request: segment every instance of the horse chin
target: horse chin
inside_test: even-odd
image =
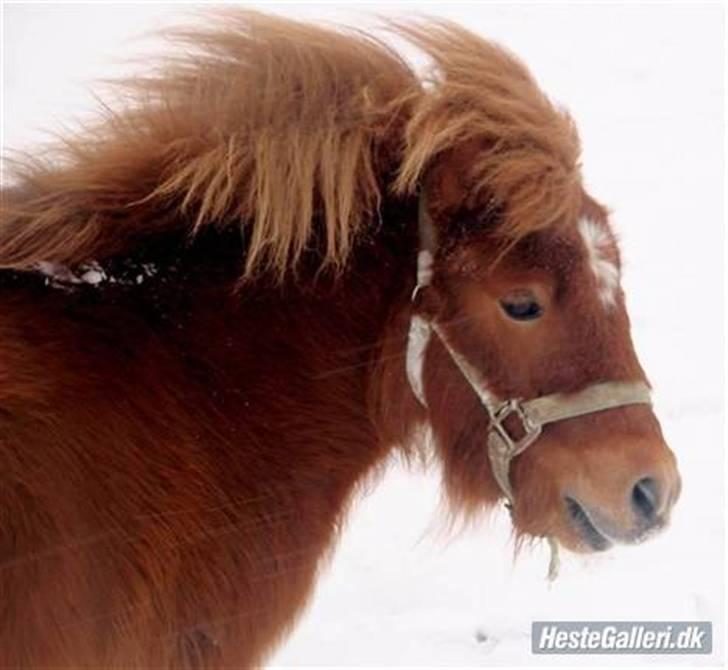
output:
[[[596,520],[591,513],[575,500],[567,498],[564,504],[558,504],[550,508],[546,505],[540,506],[540,511],[551,510],[544,515],[536,512],[535,506],[529,506],[529,510],[532,514],[525,513],[516,506],[517,513],[513,519],[519,537],[530,537],[536,539],[552,538],[563,548],[571,552],[580,554],[601,553],[609,550],[617,543],[617,539]]]
[[[578,545],[582,552],[602,552],[611,548],[614,544],[613,540],[602,527],[596,523],[592,516],[579,502],[572,498],[566,498],[566,510],[570,527],[573,532],[578,538]]]
[[[669,525],[669,517],[665,516],[652,521],[649,526],[643,526],[637,525],[625,530],[610,522],[596,511],[591,510],[573,498],[567,497],[565,501],[566,512],[565,517],[566,532],[559,533],[558,540],[566,548],[577,553],[595,553],[607,551],[617,545],[636,545],[645,542],[664,530]]]

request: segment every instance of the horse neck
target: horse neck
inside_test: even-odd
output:
[[[326,464],[321,476],[330,487],[333,478],[338,478],[342,494],[395,446],[406,444],[421,410],[407,384],[404,364],[409,320],[409,299],[415,282],[417,245],[415,207],[384,205],[379,230],[355,250],[346,271],[335,279],[320,277],[308,285],[274,287],[252,286],[231,297],[231,322],[224,328],[214,326],[209,329],[237,342],[234,353],[222,345],[213,348],[220,357],[215,365],[237,371],[232,383],[252,395],[249,407],[238,408],[239,415],[255,424],[263,413],[270,425],[286,426],[286,434],[272,445],[302,458],[289,466],[312,481],[319,473],[305,471],[309,464]],[[203,313],[210,309],[207,299],[200,306]]]
[[[380,231],[354,253],[348,270],[339,279],[281,288],[256,284],[234,291],[241,255],[230,237],[200,239],[189,253],[180,255],[165,240],[159,242],[173,262],[157,257],[154,274],[138,284],[108,283],[54,288],[38,273],[0,277],[0,378],[0,417],[5,436],[0,452],[36,458],[30,469],[23,458],[11,458],[10,480],[24,481],[38,517],[49,520],[17,544],[36,552],[67,537],[104,536],[122,523],[125,537],[149,538],[153,552],[142,542],[110,543],[97,577],[122,592],[128,586],[114,582],[117,563],[146,565],[151,573],[163,573],[174,556],[162,549],[170,538],[194,542],[188,574],[228,575],[207,592],[209,609],[238,606],[244,597],[255,604],[288,595],[288,600],[266,620],[256,615],[253,639],[273,639],[304,601],[313,579],[314,564],[330,544],[357,482],[383,460],[397,439],[392,420],[407,403],[404,368],[408,303],[414,280],[416,241],[409,240],[409,224],[384,218]],[[297,568],[269,578],[271,555]],[[97,592],[78,586],[78,598],[96,602]],[[210,528],[213,542],[199,542],[200,529]],[[179,613],[180,621],[194,621],[196,608]],[[241,551],[249,568],[239,572]],[[176,603],[177,591],[163,596]]]
[[[231,486],[258,485],[248,477],[254,459],[276,463],[270,472],[325,481],[335,475],[343,493],[395,444],[404,444],[418,412],[407,386],[404,365],[409,297],[414,283],[416,247],[415,214],[411,207],[384,209],[378,232],[358,246],[345,273],[335,279],[323,277],[308,285],[298,282],[282,288],[261,282],[234,290],[241,252],[228,235],[199,240],[194,249],[167,267],[161,257],[154,275],[138,286],[101,285],[65,291],[42,287],[43,277],[0,294],[9,316],[31,328],[40,345],[31,353],[39,370],[44,370],[43,343],[46,338],[59,350],[54,364],[57,377],[73,380],[74,396],[97,408],[91,420],[107,421],[118,411],[104,380],[114,380],[115,394],[129,394],[151,416],[172,417],[181,435],[200,433],[234,446],[218,452],[224,477],[234,473]],[[60,407],[64,395],[54,397],[59,416],[74,417],[75,407]],[[169,429],[149,424],[147,431],[163,442]],[[265,449],[236,443],[238,434]],[[68,338],[67,346],[57,342],[62,332]],[[94,375],[79,375],[77,370],[94,370]]]

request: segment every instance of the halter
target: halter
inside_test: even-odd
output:
[[[512,398],[500,401],[493,396],[481,374],[451,343],[439,323],[413,312],[409,328],[406,359],[407,377],[413,392],[424,408],[428,407],[424,395],[423,374],[424,358],[432,333],[436,335],[467,382],[479,399],[488,417],[487,450],[493,476],[507,500],[509,509],[513,511],[515,500],[509,476],[510,462],[538,440],[545,425],[593,413],[636,404],[651,404],[649,387],[643,382],[610,381],[592,384],[577,392],[568,394],[557,393],[541,396],[527,401],[519,398]],[[432,280],[435,245],[435,229],[428,212],[424,192],[419,198],[418,225],[420,244],[417,266],[417,284],[412,295],[413,303],[421,290],[430,285]],[[548,579],[554,579],[558,573],[558,546],[554,538],[548,537],[552,553]],[[519,437],[515,437],[505,425],[505,421],[514,416],[520,425]]]

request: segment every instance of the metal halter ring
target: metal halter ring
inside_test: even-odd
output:
[[[499,406],[491,418],[490,431],[496,433],[500,440],[499,448],[503,454],[512,457],[522,452],[539,437],[542,431],[542,425],[531,420],[519,399],[509,399]],[[506,419],[512,415],[516,416],[520,422],[524,434],[520,437],[514,437],[508,431],[504,423]]]

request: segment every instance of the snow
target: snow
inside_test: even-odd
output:
[[[46,277],[46,283],[54,286],[63,286],[81,283],[81,279],[64,264],[47,261],[41,261],[36,264],[36,270]]]
[[[670,529],[645,544],[586,558],[564,554],[560,579],[550,586],[545,579],[548,556],[546,545],[524,550],[514,561],[508,515],[500,509],[480,524],[451,537],[443,529],[438,471],[408,471],[396,462],[355,506],[335,556],[322,573],[314,599],[291,636],[269,662],[272,667],[383,665],[435,666],[486,665],[581,665],[595,660],[601,665],[718,665],[724,657],[724,582],[723,307],[723,13],[718,5],[498,5],[419,2],[370,6],[379,13],[409,15],[416,9],[457,20],[474,30],[504,43],[525,60],[551,97],[567,106],[578,123],[583,139],[583,170],[589,191],[611,208],[624,259],[623,284],[630,309],[636,346],[654,387],[656,406],[666,437],[678,457],[684,487]],[[189,10],[188,6],[118,5],[9,5],[5,6],[3,131],[5,146],[21,147],[38,138],[38,130],[94,107],[93,97],[78,83],[109,75],[114,57],[135,50],[128,38]],[[714,653],[709,656],[532,656],[529,629],[533,620],[612,620],[711,620],[714,627]],[[280,13],[362,24],[362,13],[307,3],[269,6]]]
[[[68,289],[81,284],[85,284],[93,286],[97,286],[108,279],[106,273],[96,261],[91,261],[81,264],[76,271],[66,265],[59,263],[47,261],[41,261],[36,264],[36,270],[45,276],[47,284],[55,288]]]
[[[154,277],[160,269],[153,263],[138,263],[133,259],[125,259],[118,274],[114,274],[101,266],[98,261],[92,260],[79,264],[75,269],[64,264],[50,261],[40,261],[35,266],[35,271],[44,276],[46,285],[68,292],[85,284],[97,288],[106,282],[126,286],[135,284],[140,285],[148,278]]]

